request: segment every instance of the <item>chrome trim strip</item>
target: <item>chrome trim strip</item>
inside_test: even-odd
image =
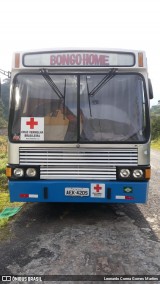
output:
[[[116,166],[138,166],[138,149],[134,148],[103,148],[99,149],[95,148],[71,148],[73,149],[65,148],[49,148],[45,147],[35,148],[20,147],[19,155],[20,157],[20,165],[40,165],[40,178],[43,179],[94,179],[116,180]]]

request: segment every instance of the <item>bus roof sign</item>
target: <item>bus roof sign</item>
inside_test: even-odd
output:
[[[112,67],[125,66],[127,67],[136,65],[135,64],[135,56],[133,53],[125,52],[115,52],[93,51],[61,51],[57,52],[47,52],[29,53],[25,53],[23,56],[23,66],[26,67],[82,67],[106,67],[110,66]]]

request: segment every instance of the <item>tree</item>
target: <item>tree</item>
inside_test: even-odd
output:
[[[3,107],[2,100],[0,100],[0,128],[8,127],[7,126],[7,121],[4,119],[3,114]]]
[[[151,128],[152,140],[155,140],[160,139],[160,116],[152,116],[151,121]]]
[[[3,111],[2,116],[4,119],[8,121],[9,109],[9,102],[10,86],[10,78],[9,80],[8,78],[4,80],[2,85],[1,86],[1,95],[2,99],[1,106]]]

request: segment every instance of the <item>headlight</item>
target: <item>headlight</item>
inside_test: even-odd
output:
[[[139,178],[143,177],[143,171],[140,169],[135,169],[133,172],[133,177],[135,178]]]
[[[24,176],[24,170],[21,168],[15,168],[13,172],[16,177],[20,177]]]
[[[35,177],[37,173],[35,168],[28,168],[26,171],[26,175],[29,177]]]
[[[130,175],[130,170],[128,169],[121,169],[120,172],[120,176],[123,178],[128,178]]]

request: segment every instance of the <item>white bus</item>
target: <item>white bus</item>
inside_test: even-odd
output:
[[[11,78],[10,110],[8,132],[9,143],[8,164],[6,170],[6,174],[9,180],[10,201],[27,202],[60,202],[145,203],[147,200],[150,175],[150,133],[149,100],[153,97],[151,83],[148,77],[147,64],[145,52],[132,50],[77,50],[46,50],[26,52],[18,52],[14,54],[12,67]]]

